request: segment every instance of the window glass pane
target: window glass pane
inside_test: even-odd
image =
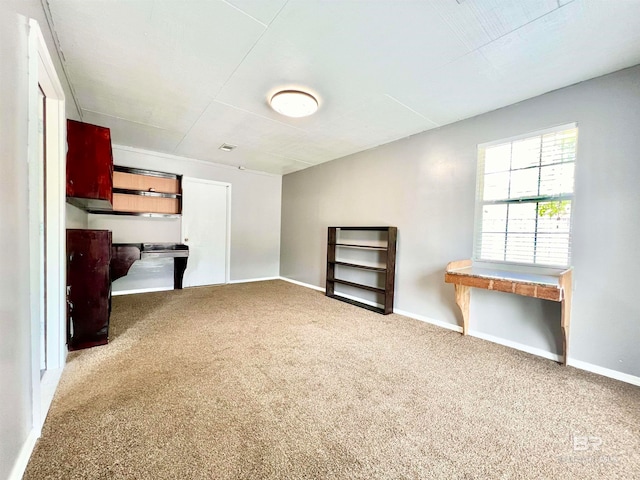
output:
[[[577,129],[570,129],[559,132],[548,134],[542,136],[542,164],[547,165],[555,163],[568,162],[574,161],[576,153]]]
[[[534,138],[525,139],[513,142],[511,168],[515,170],[528,167],[538,166],[540,161],[541,142],[539,137],[532,137]]]
[[[578,128],[570,128],[554,132],[533,134],[526,138],[506,140],[487,148],[479,147],[479,158],[483,189],[477,196],[481,210],[477,225],[475,258],[505,262],[537,264],[563,267],[568,265],[570,254],[571,230],[571,210],[574,187],[574,174]],[[559,198],[551,201],[547,198]]]
[[[505,257],[506,261],[521,263],[533,263],[534,257],[535,233],[508,233],[507,237]]]
[[[535,203],[524,203],[520,204],[511,204],[508,208],[508,232],[521,232],[534,233],[536,228],[536,217],[537,215]]]
[[[495,260],[502,261],[504,260],[505,240],[505,234],[503,233],[495,234],[497,233],[483,233],[480,240],[481,244],[480,251],[480,257],[484,260]]]
[[[569,233],[570,229],[571,207],[571,202],[568,200],[561,200],[563,201],[545,202],[541,202],[538,207],[538,224],[537,226],[538,232],[547,233]]]
[[[487,174],[484,178],[484,193],[483,200],[494,200],[507,199],[509,194],[509,180],[510,172],[502,172],[500,173]]]
[[[540,195],[557,195],[565,193],[573,193],[574,179],[574,163],[569,163],[545,166],[540,169]]]
[[[528,168],[528,169],[512,171],[511,174],[511,186],[509,196],[511,199],[523,197],[529,197],[538,195],[538,182],[539,168]]]
[[[545,233],[537,235],[536,256],[536,262],[534,263],[545,265],[568,265],[569,249],[569,233],[549,234]]]
[[[483,205],[482,226],[482,232],[504,232],[506,228],[507,212],[507,205]]]
[[[511,153],[511,144],[507,143],[508,144],[497,145],[486,148],[485,153],[485,173],[492,173],[504,171],[508,171],[510,169]]]

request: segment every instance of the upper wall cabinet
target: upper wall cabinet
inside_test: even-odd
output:
[[[110,209],[113,201],[113,162],[110,133],[108,128],[93,125],[72,120],[67,120],[67,140],[68,146],[66,167],[67,183],[66,193],[68,202],[82,209]]]

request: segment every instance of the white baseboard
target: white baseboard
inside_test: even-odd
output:
[[[22,447],[10,473],[7,480],[21,480],[28,464],[30,457],[34,449],[36,442],[39,437],[39,432],[34,427],[30,432]]]
[[[43,425],[44,423],[60,379],[63,371],[63,367],[58,369],[50,369],[46,370],[41,380],[40,397],[41,395],[41,419]]]
[[[474,337],[522,351],[554,361],[558,362],[562,362],[563,359],[561,355],[556,354],[539,348],[533,347],[506,339],[498,337],[471,329],[468,334]]]
[[[449,323],[409,312],[404,310],[394,309],[394,313],[414,319],[440,327],[445,328],[462,334],[462,327]]]
[[[280,279],[282,277],[276,276],[272,277],[253,278],[247,279],[235,280],[231,280],[227,283],[230,284],[234,284],[247,283],[254,282],[267,281]]]
[[[548,351],[491,335],[482,332],[471,330],[468,335],[522,351],[554,361],[558,362],[562,362],[562,356]],[[569,357],[566,363],[570,366],[634,385],[640,386],[640,377],[632,375],[573,359]],[[452,330],[461,333],[463,327],[398,309],[394,309],[394,313]],[[294,280],[281,276],[279,279],[305,287],[324,292],[325,289],[317,286]]]
[[[640,386],[640,377],[599,366],[570,358],[568,360],[568,365],[583,370],[621,381],[627,383],[637,386]]]
[[[8,480],[21,480],[23,476],[37,441],[41,434],[42,426],[44,424],[64,367],[56,369],[50,369],[46,370],[40,382],[40,425],[34,425],[24,443],[16,459],[13,467],[8,477]],[[66,347],[65,349],[65,357],[66,355]]]
[[[157,287],[138,289],[129,290],[113,291],[111,296],[127,295],[131,294],[146,293],[175,290],[173,286],[169,287]],[[230,280],[227,284],[234,284],[254,282],[274,280],[280,279],[282,277],[275,276],[273,277],[254,278],[248,279],[234,280]]]
[[[129,295],[131,294],[146,293],[175,290],[173,287],[154,287],[150,288],[136,289],[131,290],[113,291],[111,296]]]
[[[298,281],[285,277],[280,276],[279,279],[298,285],[316,290],[318,291],[325,292],[325,288],[302,282]]]

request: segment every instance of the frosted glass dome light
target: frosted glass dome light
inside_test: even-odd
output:
[[[318,108],[318,103],[315,97],[305,92],[294,90],[285,90],[277,93],[271,98],[270,103],[271,107],[277,112],[283,115],[296,118],[308,116],[316,112]]]

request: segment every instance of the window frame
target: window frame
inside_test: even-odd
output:
[[[575,189],[575,177],[578,152],[579,127],[577,122],[571,122],[492,141],[478,144],[476,149],[477,165],[473,245],[472,259],[475,263],[491,265],[496,268],[508,270],[531,271],[539,272],[544,271],[559,271],[571,267],[572,261],[572,251],[574,212],[576,194]],[[566,193],[555,195],[542,195],[524,196],[514,199],[484,200],[485,169],[486,149],[499,145],[511,144],[518,141],[542,136],[553,133],[557,133],[568,129],[576,129],[576,140],[575,153],[573,161],[573,169],[574,178],[571,193]],[[484,205],[509,205],[536,204],[564,200],[569,200],[571,207],[569,223],[567,259],[566,265],[521,262],[508,260],[484,259],[480,257],[481,251],[483,212]],[[509,168],[509,172],[520,170]],[[505,235],[508,230],[505,226]],[[538,227],[536,223],[536,236]],[[540,186],[540,178],[537,185]]]

